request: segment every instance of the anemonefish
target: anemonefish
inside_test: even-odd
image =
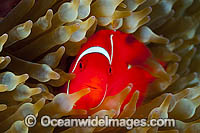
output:
[[[152,58],[152,55],[149,49],[142,43],[135,39],[133,35],[127,34],[119,31],[107,30],[100,30],[91,37],[88,40],[81,48],[81,49],[71,66],[69,72],[73,73],[77,76],[72,80],[70,80],[65,84],[64,89],[67,94],[73,93],[85,88],[90,88],[91,92],[83,97],[78,101],[76,103],[75,109],[84,109],[88,110],[100,106],[106,97],[115,95],[122,91],[130,82],[133,86],[130,93],[125,100],[122,107],[129,102],[130,99],[135,90],[139,90],[140,94],[138,104],[142,103],[144,96],[147,91],[148,85],[152,83],[155,79],[150,73],[145,70],[146,65],[145,62],[150,58]]]

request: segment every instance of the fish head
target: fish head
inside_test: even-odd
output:
[[[77,101],[74,108],[79,109],[88,109],[93,108],[97,106],[102,102],[105,97],[107,90],[107,88],[108,78],[110,74],[110,60],[108,54],[106,54],[106,50],[100,47],[91,47],[80,54],[71,65],[70,72],[74,73],[76,75],[74,79],[65,84],[65,88],[69,94],[76,92],[83,89],[88,88],[90,89],[90,93],[84,96]]]

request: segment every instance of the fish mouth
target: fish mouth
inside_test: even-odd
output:
[[[88,87],[92,89],[97,89],[97,87],[94,87],[90,85],[85,85]]]

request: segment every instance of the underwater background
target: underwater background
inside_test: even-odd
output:
[[[67,133],[81,132],[85,133],[100,132],[156,133],[200,133],[200,127],[200,66],[200,0],[71,0],[0,0],[0,72],[0,132],[25,133],[29,132],[32,133],[58,132]],[[148,86],[148,93],[142,105],[136,107],[139,92],[137,90],[124,110],[117,114],[119,110],[125,94],[119,93],[118,97],[109,97],[110,102],[102,108],[90,115],[94,116],[99,114],[99,118],[107,115],[111,118],[146,118],[149,120],[163,118],[172,118],[176,120],[176,127],[136,127],[130,130],[123,128],[116,128],[112,127],[106,128],[92,127],[88,128],[72,127],[68,128],[42,127],[39,120],[43,115],[47,115],[53,118],[83,118],[87,117],[87,110],[75,109],[73,107],[78,100],[89,92],[85,90],[70,94],[62,93],[60,90],[65,83],[75,77],[74,73],[69,73],[68,70],[73,60],[85,42],[98,31],[103,29],[118,30],[133,35],[138,40],[146,45],[151,51],[154,57],[165,63],[164,66],[157,62],[147,62],[151,67],[151,74],[155,76],[156,80]],[[24,119],[29,113],[37,116],[38,121],[35,127],[27,127],[24,123]]]

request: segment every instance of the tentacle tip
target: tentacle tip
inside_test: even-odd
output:
[[[152,7],[148,7],[149,14],[150,13],[152,12]]]
[[[52,79],[56,80],[60,79],[60,74],[59,74],[56,72],[53,71],[49,73],[49,77]]]
[[[42,92],[42,88],[38,88],[40,87],[36,88],[33,88],[32,91],[32,95],[40,94]]]
[[[53,10],[52,9],[48,9],[47,14],[50,14],[48,15],[53,14]]]
[[[7,41],[8,35],[9,34],[4,33],[0,38],[6,39]]]
[[[80,23],[76,23],[75,26],[77,28],[81,27],[80,26]]]
[[[22,74],[20,78],[25,81],[28,80],[29,76],[28,74],[23,74],[23,76]]]
[[[91,16],[91,20],[92,19],[96,20],[96,17],[95,16]]]
[[[49,21],[50,20],[53,18],[53,10],[52,9],[48,9],[47,14],[46,12],[46,17]]]
[[[127,87],[128,89],[132,89],[133,85],[134,87],[133,83],[129,83]]]
[[[85,91],[87,94],[91,92],[91,88],[86,88]]]
[[[4,34],[1,36],[0,37],[0,41],[3,45],[7,40],[8,38],[8,34],[4,33],[6,34]]]
[[[40,99],[34,104],[35,108],[37,108],[39,111],[44,105],[46,100],[44,99],[46,98],[42,98]]]
[[[66,49],[64,48],[66,47],[62,46],[60,48],[62,51]]]
[[[134,93],[137,95],[141,94],[140,93],[139,89],[138,91],[137,89]]]
[[[24,29],[28,31],[29,30],[32,28],[33,24],[34,23],[30,20],[26,21],[24,25]]]

